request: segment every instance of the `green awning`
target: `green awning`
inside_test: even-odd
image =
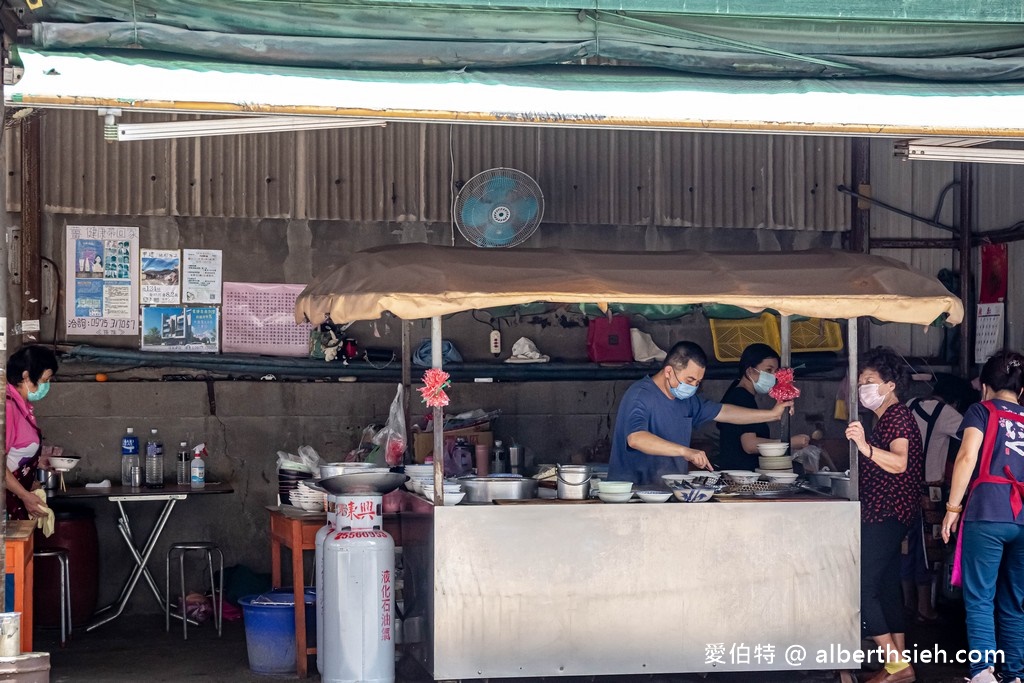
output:
[[[286,67],[260,67],[138,53],[45,52],[21,48],[17,53],[25,72],[19,82],[3,89],[7,104],[17,106],[97,108],[118,107],[127,110],[204,113],[339,116],[408,121],[710,131],[773,132],[863,135],[1011,138],[1024,136],[1024,87],[1009,83],[965,84],[881,80],[753,79],[703,77],[655,70],[561,66],[528,69],[435,71],[339,70]]]

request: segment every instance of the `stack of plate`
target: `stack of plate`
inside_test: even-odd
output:
[[[760,455],[758,472],[770,471],[773,472],[792,472],[792,457],[785,454],[790,446],[782,441],[776,442],[763,442],[756,444]]]
[[[279,484],[279,495],[281,504],[291,504],[290,496],[297,488],[300,482],[311,479],[313,474],[311,472],[281,467],[278,472]]]
[[[325,495],[308,487],[301,480],[290,494],[290,504],[301,509],[314,512],[324,511]]]
[[[405,465],[405,473],[410,477],[405,485],[408,490],[422,494],[425,488],[433,488],[434,474],[433,464],[417,464],[415,465]]]

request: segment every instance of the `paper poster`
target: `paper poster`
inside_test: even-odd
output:
[[[186,304],[221,304],[222,262],[222,252],[218,250],[201,250],[185,249],[183,263],[183,283],[182,302]]]
[[[309,357],[309,335],[312,328],[311,324],[296,324],[294,320],[295,301],[305,286],[300,284],[227,283],[223,284],[224,294],[224,318],[223,343],[225,352],[232,352],[282,356]]]
[[[65,306],[66,330],[67,335],[135,335],[139,333],[138,310],[139,256],[139,228],[108,226],[67,226],[65,260],[66,287],[68,294]]]
[[[142,319],[143,331],[141,349],[147,351],[174,352],[219,352],[219,309],[214,307],[152,306],[147,306],[142,308]]]
[[[180,252],[175,250],[141,249],[140,253],[141,269],[141,281],[140,304],[145,305],[152,305],[181,304],[180,283],[181,261]]]
[[[981,364],[985,362],[995,353],[1003,348],[1003,329],[1004,303],[999,303],[977,304],[977,314],[975,343],[975,362]]]

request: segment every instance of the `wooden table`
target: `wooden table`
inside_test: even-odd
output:
[[[272,564],[272,588],[281,588],[281,546],[291,549],[294,602],[295,637],[296,647],[296,669],[298,677],[305,678],[308,674],[308,655],[317,653],[316,647],[307,647],[307,640],[305,616],[305,598],[303,580],[303,550],[315,550],[315,538],[317,533],[326,523],[326,513],[295,514],[287,517],[277,506],[267,506],[270,516],[270,525]]]
[[[7,522],[5,539],[6,550],[5,573],[13,573],[15,582],[14,611],[21,613],[21,652],[27,653],[32,651],[33,639],[33,617],[32,604],[34,567],[33,562],[34,545],[33,540],[37,522],[30,520],[12,520]]]

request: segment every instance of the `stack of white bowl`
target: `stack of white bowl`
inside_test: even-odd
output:
[[[303,481],[300,481],[295,489],[291,492],[289,497],[291,505],[295,506],[307,511],[316,512],[323,511],[325,500],[324,494],[308,487]]]
[[[462,486],[457,482],[446,481],[443,483],[444,497],[444,506],[458,505],[465,497],[466,493],[462,491]],[[423,495],[432,502],[434,501],[434,495],[433,484],[423,489]]]
[[[781,472],[792,473],[792,457],[786,454],[789,448],[789,444],[781,441],[775,441],[773,442],[761,442],[757,444],[759,455],[759,467],[756,471],[762,474]]]
[[[405,466],[405,473],[409,476],[409,480],[405,484],[408,490],[424,495],[424,489],[433,489],[434,473],[433,464],[411,464]]]

